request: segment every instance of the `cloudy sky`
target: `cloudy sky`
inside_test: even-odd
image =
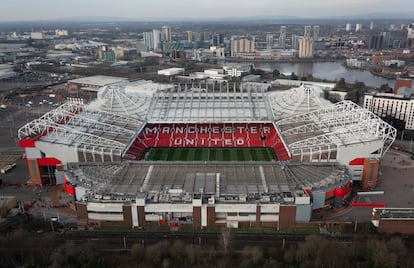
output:
[[[217,0],[149,0],[145,1],[139,0],[2,0],[0,7],[0,21],[38,20],[77,17],[94,17],[98,16],[127,18],[134,19],[193,18],[213,18],[267,16],[295,16],[313,18],[354,15],[372,13],[397,13],[404,12],[404,14],[412,13],[414,18],[414,0],[344,0],[340,1],[330,0]]]

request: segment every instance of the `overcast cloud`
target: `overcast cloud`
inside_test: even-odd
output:
[[[261,16],[294,16],[312,18],[318,18],[354,15],[372,13],[414,13],[414,0],[348,0],[344,1],[326,0],[282,0],[205,0],[201,1],[195,0],[151,0],[147,1],[133,0],[73,0],[69,1],[57,0],[3,0],[0,7],[0,21],[37,20],[58,19],[72,17],[94,17],[98,16],[127,18],[134,19],[202,18],[248,17]]]

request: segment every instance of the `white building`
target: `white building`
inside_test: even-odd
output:
[[[171,27],[167,26],[163,26],[162,29],[162,41],[169,42],[171,41]]]
[[[356,24],[355,32],[356,31],[357,32],[362,31],[362,24]]]
[[[350,32],[352,30],[352,26],[351,23],[347,23],[345,28],[347,32]]]
[[[58,36],[68,36],[68,30],[58,29],[55,30],[55,35]]]
[[[405,129],[414,130],[414,99],[400,95],[396,95],[389,93],[380,93],[373,95],[364,95],[364,107],[380,117],[384,118],[389,117],[404,121],[405,123]]]
[[[242,65],[242,64],[238,65],[227,65],[223,66],[223,68],[226,74],[233,77],[240,77],[244,75],[249,74],[251,70],[251,66],[246,64]]]
[[[280,28],[279,43],[279,47],[284,48],[286,47],[286,26],[281,26]]]
[[[143,37],[144,43],[146,48],[150,50],[154,48],[154,42],[153,33],[151,32],[145,32],[143,33]]]
[[[313,40],[310,38],[304,37],[299,39],[299,58],[313,58]]]
[[[161,34],[160,30],[156,29],[153,29],[153,47],[155,50],[160,48],[161,42]]]
[[[43,33],[41,32],[31,32],[31,36],[30,34],[31,39],[37,40],[44,39],[45,37]]]
[[[158,70],[157,74],[160,75],[168,76],[172,76],[176,75],[181,74],[183,73],[185,69],[183,68],[170,68],[166,69]]]
[[[304,37],[311,38],[311,27],[312,26],[308,25],[306,27],[305,25],[304,32]]]

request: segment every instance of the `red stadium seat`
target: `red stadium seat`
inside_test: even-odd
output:
[[[215,123],[211,124],[207,123],[195,124],[194,123],[188,124],[183,123],[169,124],[147,124],[130,147],[124,158],[134,160],[141,159],[146,149],[153,147],[268,147],[272,148],[280,161],[285,161],[290,159],[289,154],[282,141],[273,123]]]

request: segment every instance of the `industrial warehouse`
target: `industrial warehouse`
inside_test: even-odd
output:
[[[314,210],[343,206],[350,192],[351,182],[359,182],[364,189],[374,189],[377,183],[379,161],[395,140],[396,130],[377,116],[349,101],[333,104],[323,98],[323,92],[317,85],[305,84],[286,90],[272,90],[268,83],[247,83],[232,86],[228,83],[214,84],[169,85],[140,80],[131,82],[123,81],[100,88],[96,100],[88,104],[76,99],[71,100],[22,127],[18,133],[20,146],[25,148],[28,166],[31,178],[29,183],[35,185],[60,184],[75,197],[79,221],[101,225],[122,225],[136,227],[164,224],[189,224],[197,227],[222,226],[236,227],[253,226],[291,227],[297,223],[310,221]]]

